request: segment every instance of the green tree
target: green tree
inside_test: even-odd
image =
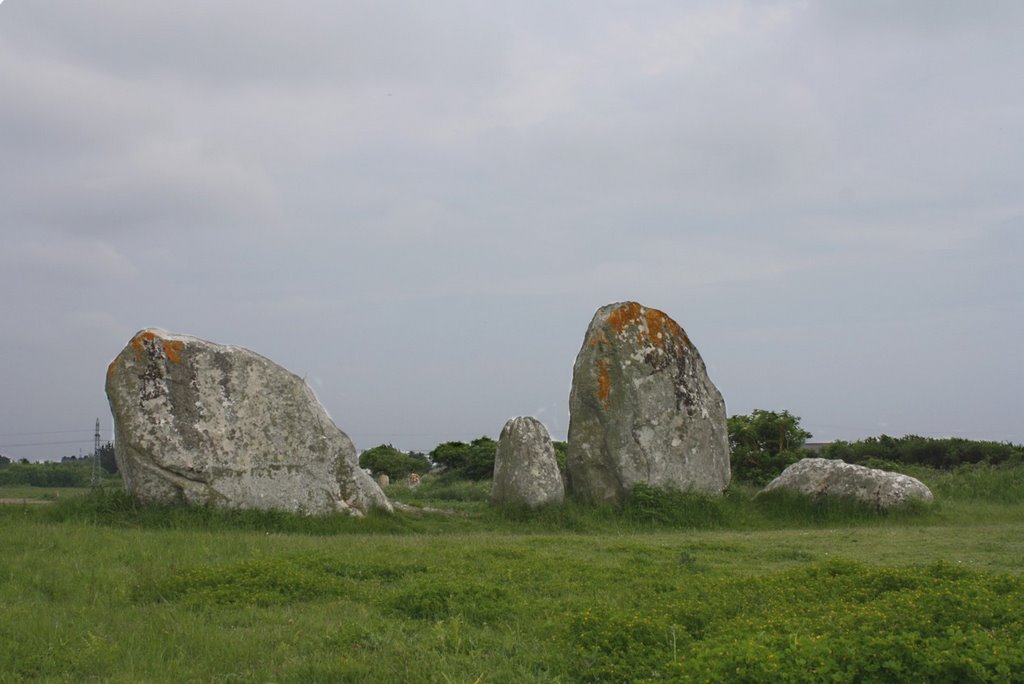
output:
[[[108,442],[100,446],[99,451],[99,458],[101,468],[108,473],[113,474],[118,472],[118,469],[115,457],[115,450],[112,442]]]
[[[0,466],[7,465],[11,463],[11,459],[5,456],[1,455],[0,456]]]
[[[430,470],[430,462],[421,454],[407,454],[397,449],[390,444],[382,444],[365,451],[360,455],[359,465],[370,470],[374,476],[384,474],[393,479],[405,478],[411,473],[423,474]]]
[[[734,415],[727,419],[731,457],[732,476],[734,480],[751,484],[762,485],[779,475],[784,468],[804,456],[802,447],[811,434],[800,427],[799,418],[786,411],[779,412],[756,409],[749,415]]]
[[[566,460],[568,445],[567,441],[553,441],[552,443],[554,449],[556,462],[560,472],[564,475],[566,467]]]
[[[430,452],[430,459],[436,464],[445,466],[455,476],[473,480],[492,478],[497,447],[497,443],[489,437],[483,436],[467,444],[460,441],[451,441],[440,444]]]

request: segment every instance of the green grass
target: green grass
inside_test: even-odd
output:
[[[0,486],[0,499],[23,499],[56,501],[62,498],[75,497],[85,494],[88,490],[84,488],[58,487],[38,487],[27,485]]]
[[[452,513],[376,514],[365,519],[197,509],[142,509],[116,492],[92,492],[47,506],[0,506],[0,681],[550,682],[605,681],[1022,681],[1024,610],[1024,489],[1021,469],[914,473],[937,491],[936,506],[881,515],[863,507],[779,497],[764,498],[740,487],[717,499],[641,491],[622,511],[572,502],[557,510],[490,509],[485,502],[489,483],[426,482],[416,491],[393,485],[388,495],[418,506],[449,509]]]

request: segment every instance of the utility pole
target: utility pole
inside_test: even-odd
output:
[[[101,482],[100,467],[100,422],[98,417],[95,424],[94,445],[94,451],[92,475],[92,487],[99,487]]]

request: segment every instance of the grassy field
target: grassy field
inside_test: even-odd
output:
[[[13,485],[11,486],[0,486],[0,500],[29,500],[56,501],[62,498],[81,496],[87,493],[89,489],[81,488],[57,487],[37,487],[25,485]]]
[[[137,508],[124,496],[110,492],[61,497],[52,506],[0,506],[0,681],[535,682],[618,681],[1024,681],[1024,467],[1011,468],[913,472],[937,492],[935,506],[886,515],[851,505],[822,505],[785,497],[758,498],[742,487],[717,500],[642,492],[622,510],[595,509],[575,503],[550,511],[492,510],[485,505],[488,483],[428,482],[416,491],[394,486],[388,494],[410,504],[449,509],[452,514],[374,515],[360,521],[339,517],[310,518],[274,513]]]

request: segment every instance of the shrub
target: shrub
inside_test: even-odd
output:
[[[424,474],[430,470],[430,463],[425,455],[417,453],[407,454],[395,448],[390,444],[383,444],[364,451],[359,458],[359,465],[364,468],[370,469],[374,476],[384,474],[393,479],[399,479],[407,477],[411,473]]]
[[[837,458],[850,463],[865,464],[873,460],[901,464],[913,464],[945,469],[955,468],[961,465],[984,463],[995,465],[1020,463],[1024,462],[1024,446],[998,442],[970,440],[959,438],[935,439],[912,435],[896,438],[884,434],[878,437],[871,437],[853,442],[837,441],[823,449],[822,456],[829,458]]]
[[[437,446],[430,453],[430,458],[433,463],[444,466],[451,472],[460,477],[475,480],[492,478],[497,448],[497,444],[493,439],[483,436],[467,444],[459,441],[446,442]]]
[[[554,450],[556,462],[560,473],[564,476],[566,471],[566,460],[568,447],[568,443],[565,441],[554,441],[552,442]]]
[[[727,419],[732,477],[735,481],[758,485],[763,485],[779,475],[786,467],[803,457],[802,446],[811,435],[799,426],[799,417],[791,415],[788,411],[777,412],[756,409],[749,415],[734,415]]]

